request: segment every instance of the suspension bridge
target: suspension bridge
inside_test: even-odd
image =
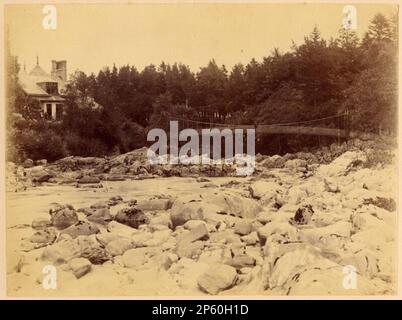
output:
[[[257,135],[272,135],[276,134],[293,135],[330,136],[340,138],[345,138],[359,136],[359,133],[349,131],[349,121],[348,112],[344,113],[310,120],[305,120],[301,121],[271,124],[236,124],[205,121],[191,119],[181,116],[174,116],[170,117],[170,121],[177,121],[179,126],[180,130],[189,128],[194,129],[199,133],[203,129],[212,129],[216,128],[222,130],[227,128],[232,130],[239,129],[255,129]],[[322,125],[324,122],[328,122],[330,120],[337,122],[337,127],[326,127]]]

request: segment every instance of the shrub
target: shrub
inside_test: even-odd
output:
[[[40,132],[36,131],[32,129],[25,129],[27,130],[20,131],[18,135],[15,140],[15,147],[20,155],[20,159],[18,160],[23,160],[23,158],[30,158],[34,160],[42,159],[46,159],[49,161],[53,161],[61,158],[67,156],[67,151],[63,139],[53,131],[51,130]]]
[[[81,136],[76,133],[69,133],[64,137],[67,151],[68,151],[68,155],[81,156],[103,156],[107,154],[109,150],[107,146],[99,139]]]

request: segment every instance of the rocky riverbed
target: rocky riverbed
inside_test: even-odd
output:
[[[396,171],[392,149],[357,140],[313,153],[301,153],[283,156],[257,157],[257,172],[251,177],[235,177],[232,167],[218,166],[200,167],[194,166],[148,167],[144,161],[144,149],[110,159],[70,157],[52,164],[40,163],[25,163],[25,168],[8,163],[7,202],[7,284],[9,296],[122,296],[161,295],[382,295],[395,293],[397,252]],[[57,271],[57,289],[44,289],[44,268],[48,265],[55,266]],[[346,270],[356,271],[355,287],[345,286]]]

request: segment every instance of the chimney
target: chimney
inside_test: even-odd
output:
[[[67,73],[66,60],[59,61],[53,60],[52,59],[52,63],[51,76],[56,79],[61,79],[65,81],[67,81]]]

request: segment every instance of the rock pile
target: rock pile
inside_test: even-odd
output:
[[[157,177],[169,177],[173,176],[190,177],[219,177],[236,176],[236,165],[223,164],[217,165],[151,165],[147,158],[147,149],[146,147],[110,158],[84,157],[72,156],[61,159],[48,165],[46,160],[33,161],[29,159],[20,166],[11,163],[7,163],[7,190],[12,191],[24,190],[29,187],[45,183],[72,184],[79,187],[103,188],[102,181],[120,181],[128,179],[147,179]],[[337,162],[332,163],[330,170],[345,174],[345,170],[351,169],[346,167],[342,173],[337,166],[342,166],[347,157],[353,154],[357,156],[353,165],[358,165],[359,161],[366,163],[368,167],[391,162],[394,155],[389,151],[391,142],[379,139],[365,141],[357,139],[352,139],[341,144],[334,143],[328,147],[324,147],[312,153],[300,152],[293,154],[266,156],[256,155],[257,169],[254,174],[258,176],[269,176],[271,169],[280,168],[304,178],[310,177],[320,164],[329,164],[343,154]]]
[[[132,201],[118,196],[79,210],[68,204],[56,204],[49,211],[49,216],[32,221],[33,235],[28,241],[34,244],[29,250],[44,247],[41,259],[63,267],[77,278],[84,279],[95,270],[111,265],[120,273],[129,272],[139,273],[156,269],[155,277],[162,272],[182,290],[194,290],[200,294],[271,293],[285,295],[310,294],[392,294],[395,289],[396,216],[395,191],[390,185],[393,167],[386,165],[368,169],[369,157],[360,151],[340,152],[340,155],[330,163],[310,169],[316,159],[307,154],[293,159],[289,156],[262,159],[260,164],[264,169],[280,166],[269,178],[262,175],[219,187],[219,191],[206,188],[203,194],[151,197],[147,200]],[[60,162],[72,167],[80,165],[109,165],[110,169],[123,165],[141,170],[141,158],[134,153],[115,158],[111,163],[97,158],[87,160],[71,158]],[[347,265],[355,267],[358,286],[352,293],[343,287],[344,269]],[[199,179],[193,183],[210,183]],[[119,210],[109,209],[118,204]]]

